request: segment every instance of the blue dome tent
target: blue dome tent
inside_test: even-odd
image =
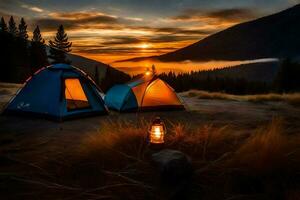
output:
[[[126,84],[117,85],[111,88],[107,93],[104,100],[109,109],[115,110],[121,112],[152,110],[162,110],[185,109],[180,99],[176,94],[173,88],[166,83],[160,79],[154,74],[148,72],[148,73],[137,78]]]
[[[28,114],[41,115],[48,118],[61,121],[69,118],[100,114],[107,114],[108,112],[104,104],[104,102],[100,94],[100,91],[96,85],[86,73],[70,65],[64,64],[54,64],[39,70],[31,77],[26,81],[23,87],[9,103],[4,112],[4,114]]]

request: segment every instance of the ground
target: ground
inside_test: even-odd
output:
[[[73,120],[60,123],[37,118],[4,116],[0,116],[0,189],[0,195],[9,199],[38,199],[42,197],[46,199],[67,199],[71,197],[75,199],[98,199],[79,195],[76,196],[74,191],[79,190],[74,183],[66,183],[57,176],[74,164],[73,159],[73,154],[83,147],[85,148],[83,144],[96,133],[100,133],[104,128],[107,132],[111,132],[105,124],[114,124],[114,122],[125,124],[131,124],[137,127],[145,127],[147,126],[139,126],[139,123],[148,123],[156,116],[160,116],[166,123],[168,129],[176,129],[177,125],[180,124],[195,130],[200,127],[210,126],[217,129],[229,126],[236,134],[251,135],[253,131],[270,123],[275,119],[279,119],[283,123],[285,134],[292,135],[299,134],[300,128],[300,107],[291,105],[285,102],[262,102],[256,103],[243,101],[208,99],[200,99],[196,96],[192,97],[183,92],[180,96],[186,104],[187,111],[132,113],[119,114],[113,112],[106,116],[100,116]],[[19,85],[7,84],[0,84],[0,106],[4,106],[18,89]],[[299,193],[297,189],[294,193],[294,184],[291,190],[289,187],[288,191],[293,191],[290,199],[297,199]],[[112,194],[110,193],[100,197],[103,198],[110,198]],[[134,198],[124,198],[127,199],[137,199],[142,197],[134,195]],[[72,172],[72,178],[67,180],[77,180]],[[84,187],[90,188],[86,185],[94,185],[88,181]],[[85,178],[80,177],[79,180],[86,182]],[[55,193],[63,193],[63,195],[55,196]],[[237,197],[231,199],[242,199],[242,197]],[[141,131],[147,133],[147,129]],[[254,199],[260,199],[256,195]],[[67,165],[66,169],[61,166]],[[152,199],[152,197],[147,196],[146,198]],[[116,200],[121,197],[117,195]],[[209,199],[213,199],[209,194]],[[165,193],[160,196],[164,197]],[[98,176],[97,172],[94,176]],[[219,195],[215,199],[219,199]]]

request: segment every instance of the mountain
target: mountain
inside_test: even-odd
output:
[[[113,71],[115,71],[115,73],[119,73],[124,75],[125,77],[127,74],[108,65],[98,61],[91,59],[78,55],[70,53],[67,53],[67,59],[71,61],[71,65],[72,65],[82,70],[88,74],[90,76],[95,79],[96,66],[98,68],[99,80],[101,80],[106,77],[107,72],[108,70]],[[49,50],[50,48],[51,47],[47,46],[46,47],[48,53],[49,55]],[[51,61],[51,59],[48,60]]]
[[[110,66],[101,62],[96,61],[88,58],[73,54],[68,53],[67,55],[67,59],[71,60],[73,62],[71,64],[76,67],[84,71],[85,72],[96,81],[96,80],[100,80],[100,83],[98,83],[103,91],[105,92],[112,86],[116,84],[123,83],[128,81],[131,79],[130,75],[129,75],[124,72]],[[96,68],[98,68],[98,77],[96,77]]]
[[[147,59],[156,59],[165,62],[190,60],[195,61],[220,60],[248,60],[264,58],[275,58],[296,57],[300,55],[300,26],[299,22],[300,18],[300,3],[298,5],[278,13],[247,22],[239,24],[209,36],[189,46],[163,55],[145,58],[139,58],[131,59],[131,61],[139,61]]]

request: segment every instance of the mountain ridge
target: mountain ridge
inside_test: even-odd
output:
[[[277,13],[266,16],[250,21],[238,24],[211,35],[195,43],[172,52],[157,56],[135,58],[126,60],[128,61],[157,60],[164,62],[185,61],[185,60],[198,61],[221,60],[248,60],[266,58],[275,58],[296,57],[300,55],[300,26],[298,26],[300,17],[300,4]]]

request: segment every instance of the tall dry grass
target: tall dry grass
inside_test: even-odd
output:
[[[260,128],[253,133],[239,148],[236,152],[233,161],[236,164],[240,165],[249,169],[256,173],[271,173],[279,169],[287,169],[289,165],[291,167],[295,164],[300,164],[293,161],[298,162],[297,156],[299,156],[300,140],[300,136],[293,136],[285,135],[283,128],[282,121],[278,119],[274,119],[267,127]]]
[[[166,148],[177,149],[191,157],[195,170],[193,190],[196,198],[199,193],[194,191],[202,191],[200,195],[206,199],[216,199],[236,198],[236,195],[242,195],[236,199],[266,198],[273,198],[274,195],[285,199],[294,192],[294,188],[299,188],[298,184],[300,164],[300,138],[298,134],[292,135],[286,135],[281,119],[275,119],[269,124],[252,131],[235,130],[232,126],[217,127],[206,125],[194,129],[184,124],[168,124],[169,131],[166,137]],[[75,157],[77,161],[94,163],[95,167],[105,175],[105,183],[96,182],[101,185],[113,185],[122,182],[121,186],[107,190],[118,196],[129,195],[133,198],[166,199],[170,198],[170,193],[164,191],[164,187],[160,187],[159,173],[152,164],[150,158],[151,152],[147,145],[147,133],[148,123],[143,120],[134,124],[124,121],[114,122],[103,124],[97,133],[93,133],[83,141],[80,149]],[[85,170],[89,175],[89,170]]]
[[[182,94],[185,96],[190,97],[196,97],[200,99],[215,99],[226,100],[241,101],[258,102],[256,103],[265,102],[270,102],[268,101],[275,102],[284,102],[288,103],[292,105],[299,106],[300,104],[300,93],[277,94],[275,93],[264,94],[250,95],[234,95],[218,92],[211,92],[195,90],[191,90]]]
[[[284,124],[281,119],[275,119],[268,124],[255,130],[238,130],[232,126],[215,127],[213,124],[200,126],[195,128],[183,123],[167,124],[168,129],[165,148],[177,149],[185,153],[191,158],[194,169],[194,174],[188,186],[189,190],[185,194],[187,199],[285,199],[290,200],[298,198],[300,186],[300,175],[300,137],[298,133],[286,134]],[[80,142],[80,146],[69,153],[63,152],[62,161],[54,164],[51,160],[44,160],[40,168],[48,172],[52,178],[31,174],[31,179],[38,180],[42,185],[42,194],[47,194],[48,199],[170,199],[177,196],[178,188],[168,188],[161,183],[159,172],[151,161],[152,150],[147,146],[147,132],[149,123],[142,119],[137,122],[130,122],[122,120],[101,123],[98,130],[87,135]],[[29,189],[37,193],[36,184]]]

